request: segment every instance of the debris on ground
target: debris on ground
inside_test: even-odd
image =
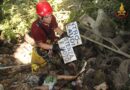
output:
[[[105,13],[102,9],[99,9],[98,12],[97,19],[95,20],[91,17],[88,15],[84,15],[80,18],[79,27],[81,32],[81,36],[83,41],[83,45],[78,46],[74,48],[77,58],[77,60],[72,62],[73,63],[65,64],[63,63],[63,59],[59,56],[52,57],[53,61],[53,64],[48,64],[48,68],[49,68],[47,72],[44,72],[44,69],[42,69],[38,72],[32,72],[31,68],[31,64],[23,64],[17,61],[17,59],[13,57],[13,53],[17,50],[15,49],[21,45],[14,45],[10,43],[3,43],[3,41],[0,41],[0,46],[1,44],[0,51],[0,90],[31,90],[35,89],[42,88],[42,90],[46,90],[50,89],[55,88],[55,90],[129,90],[130,88],[130,48],[129,50],[130,45],[129,40],[125,38],[129,36],[122,34],[118,34],[114,32],[115,26],[111,24],[113,23],[111,20]],[[49,71],[53,71],[53,74],[52,72],[48,74]],[[23,45],[23,43],[20,44]]]

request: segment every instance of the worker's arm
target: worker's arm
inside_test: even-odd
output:
[[[39,86],[32,88],[35,90],[49,90],[49,87],[46,85],[41,85],[43,86]]]
[[[54,44],[52,45],[45,43],[40,42],[39,44],[38,42],[38,46],[44,49],[48,50],[59,51],[60,49],[58,44]]]
[[[57,79],[60,80],[71,80],[76,79],[77,76],[65,75],[57,75]]]
[[[53,45],[48,44],[46,43],[40,42],[36,44],[38,45],[38,46],[43,49],[49,50],[53,48]]]
[[[25,34],[25,37],[24,38],[26,42],[32,45],[35,45],[44,49],[48,50],[52,49],[52,46],[54,46],[46,43],[41,42],[37,43],[36,44],[33,38],[28,35],[30,34]]]

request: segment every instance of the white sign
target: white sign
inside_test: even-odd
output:
[[[72,47],[77,46],[82,44],[82,42],[78,28],[77,22],[73,22],[66,25],[66,27],[67,33],[70,38],[69,39],[72,46]]]
[[[68,37],[65,37],[60,40],[58,42],[60,49],[62,49],[61,52],[61,54],[63,58],[65,64],[76,60],[77,59],[73,49],[69,40]]]

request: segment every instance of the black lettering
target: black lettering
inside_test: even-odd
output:
[[[63,56],[65,56],[69,53],[67,51],[63,51]]]
[[[71,43],[74,43],[74,39],[72,37],[70,40]]]
[[[73,30],[71,29],[69,29],[69,35],[72,35],[73,34]]]
[[[70,55],[70,60],[73,56],[75,55]]]
[[[70,40],[71,45],[74,46],[75,45],[75,41],[72,37]]]
[[[68,61],[70,59],[67,57],[62,57],[66,60],[64,61]]]
[[[80,39],[80,38],[77,34],[75,37],[76,40]]]
[[[78,34],[78,31],[76,30],[74,31],[73,32],[74,35]]]
[[[75,24],[76,23],[72,23],[72,27],[75,28],[77,28]]]

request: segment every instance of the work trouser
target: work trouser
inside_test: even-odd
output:
[[[49,59],[48,52],[44,50],[42,50],[39,48],[33,48],[32,53],[32,57],[31,61],[32,67],[32,71],[36,71],[41,67],[45,68],[44,67],[46,66]]]

